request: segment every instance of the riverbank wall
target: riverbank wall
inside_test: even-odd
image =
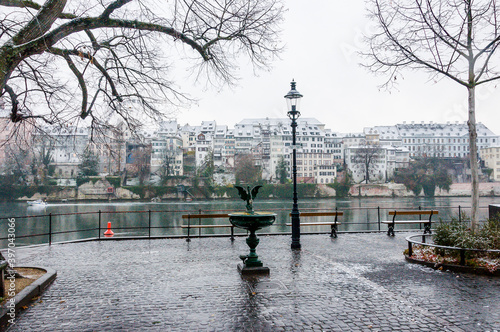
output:
[[[99,181],[86,183],[77,188],[73,187],[61,187],[60,189],[50,193],[37,193],[30,197],[21,197],[17,200],[26,200],[45,199],[50,201],[73,200],[149,200],[156,196],[154,193],[146,188],[143,188],[141,195],[129,189],[121,187],[115,188],[106,180],[97,180]],[[358,184],[351,187],[349,194],[352,197],[414,197],[413,192],[407,190],[403,184],[391,183],[384,184]],[[436,188],[435,197],[465,197],[471,195],[471,183],[456,183],[451,185],[450,190],[448,191]],[[500,197],[500,182],[479,183],[480,196]],[[316,192],[313,197],[336,197],[335,190],[329,186],[318,184]],[[174,200],[184,198],[183,194],[176,192],[167,192],[156,197],[167,200]],[[224,199],[228,196],[213,196],[214,199]],[[423,191],[420,196],[424,196]],[[194,197],[197,198],[206,198],[204,197]]]
[[[413,192],[407,190],[403,184],[393,183],[389,183],[385,184],[361,184],[355,185],[349,190],[349,195],[353,197],[413,197],[415,196]],[[435,197],[462,197],[471,196],[472,187],[470,183],[455,183],[450,186],[450,190],[448,191],[438,188],[435,191]],[[479,183],[479,196],[500,196],[500,182]],[[423,190],[420,196],[424,197]]]

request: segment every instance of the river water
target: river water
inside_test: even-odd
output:
[[[102,236],[109,221],[116,237],[131,236],[148,236],[185,235],[187,231],[179,226],[188,222],[180,217],[189,213],[214,213],[219,212],[227,213],[244,210],[245,202],[239,200],[207,200],[187,202],[170,201],[157,203],[147,202],[80,202],[76,203],[66,202],[62,203],[51,202],[45,207],[29,207],[23,202],[0,203],[0,232],[0,248],[6,248],[9,243],[7,239],[9,233],[14,234],[16,246],[65,241]],[[339,231],[348,231],[385,230],[387,226],[378,224],[378,220],[389,220],[388,211],[399,209],[435,209],[440,212],[433,220],[449,220],[453,217],[458,217],[460,205],[462,212],[470,213],[470,197],[438,197],[434,198],[387,198],[303,199],[299,200],[299,210],[303,212],[314,210],[325,211],[337,209],[345,213],[340,219]],[[292,205],[291,200],[257,200],[254,204],[255,210],[276,212],[277,216],[276,223],[264,232],[290,232],[290,227],[285,224],[290,221],[289,215]],[[487,219],[489,204],[500,203],[500,198],[488,197],[480,197],[480,219]],[[328,231],[329,226],[314,226],[312,227],[302,227],[302,232]],[[210,229],[203,229],[203,234],[229,233],[228,229]],[[203,224],[216,224],[227,223],[227,220],[206,219]],[[314,218],[300,221],[330,221],[321,216],[326,219]],[[15,226],[11,221],[10,226],[7,218],[14,218]],[[31,235],[44,234],[37,236]]]

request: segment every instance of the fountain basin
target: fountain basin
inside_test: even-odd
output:
[[[235,213],[229,214],[230,223],[236,227],[244,229],[251,231],[255,231],[273,224],[276,217],[276,213],[264,212],[256,212],[252,213],[244,212]]]

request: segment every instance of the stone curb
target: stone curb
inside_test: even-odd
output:
[[[449,264],[445,264],[430,262],[413,258],[405,254],[405,259],[409,262],[427,266],[437,270],[438,269],[442,268],[443,270],[447,270],[455,272],[475,274],[480,275],[484,275],[495,276],[500,277],[500,270],[498,270],[491,272],[487,269],[483,267],[477,267],[465,266]]]
[[[18,313],[22,308],[24,306],[28,305],[34,297],[41,295],[46,288],[56,279],[57,273],[54,269],[44,267],[30,266],[21,266],[24,268],[32,268],[44,270],[47,272],[31,284],[23,289],[22,291],[15,295],[14,299],[15,303],[15,312]],[[7,323],[10,318],[9,314],[9,309],[5,303],[4,305],[0,306],[0,330],[3,330]]]

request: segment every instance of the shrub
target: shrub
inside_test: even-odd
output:
[[[433,239],[436,244],[446,246],[459,247],[471,249],[500,249],[500,222],[489,220],[480,226],[475,232],[469,226],[469,220],[461,221],[452,218],[452,221],[448,223],[441,222],[436,227]]]
[[[77,187],[78,187],[90,181],[89,177],[85,176],[81,174],[79,174],[76,179],[76,183]]]
[[[112,186],[116,188],[120,187],[121,180],[120,177],[113,177],[107,176],[106,179]]]
[[[489,220],[483,223],[478,229],[474,231],[469,227],[470,221],[468,218],[461,218],[465,221],[459,221],[455,219],[448,223],[440,222],[437,226],[434,233],[433,240],[435,244],[450,247],[457,247],[469,249],[497,250],[500,249],[500,222],[493,220]],[[415,246],[413,254],[415,258],[435,263],[460,264],[461,259],[459,250],[454,250],[421,246]],[[483,267],[492,272],[500,269],[500,254],[489,252],[490,253],[471,251],[465,251],[465,265],[473,267]]]

